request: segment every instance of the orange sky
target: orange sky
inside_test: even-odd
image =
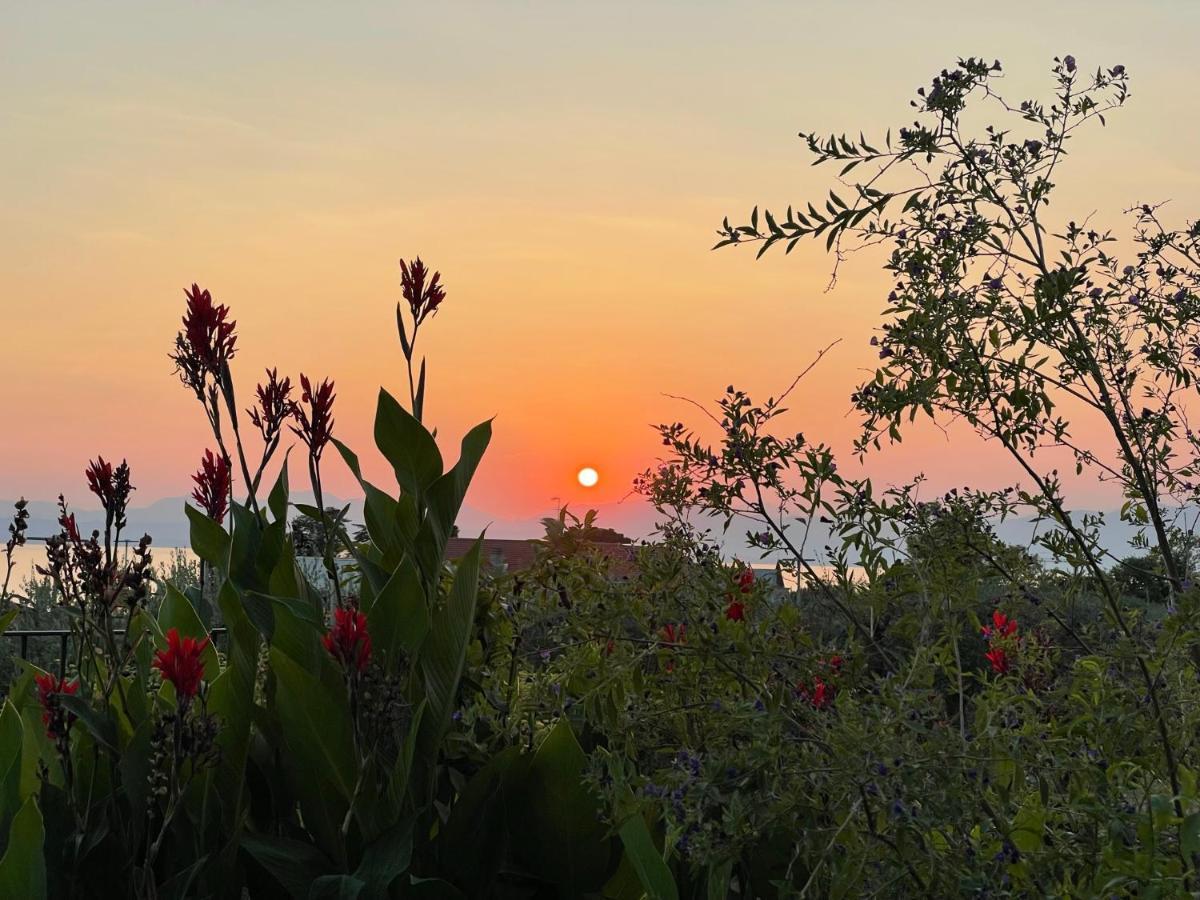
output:
[[[833,173],[810,168],[794,133],[905,125],[910,93],[960,53],[1002,58],[1014,97],[1044,89],[1052,55],[1073,52],[1083,68],[1124,63],[1134,78],[1130,107],[1078,141],[1055,207],[1119,224],[1121,207],[1171,197],[1179,217],[1200,209],[1194,46],[1200,8],[1190,3],[1004,3],[964,13],[962,3],[640,3],[344,4],[27,4],[7,8],[0,57],[0,386],[0,496],[84,496],[82,466],[91,454],[129,458],[141,502],[183,494],[207,436],[198,407],[173,378],[167,357],[183,306],[182,287],[196,280],[233,308],[240,334],[235,373],[246,398],[265,364],[338,381],[338,435],[367,456],[376,385],[405,390],[393,319],[399,257],[419,254],[442,272],[450,296],[428,330],[431,420],[452,442],[472,422],[496,414],[496,439],[470,503],[501,517],[538,515],[560,498],[582,504],[616,501],[659,449],[648,424],[692,415],[663,392],[709,399],[731,382],[763,395],[779,389],[829,341],[844,339],[799,392],[791,427],[844,448],[855,430],[847,395],[872,356],[867,343],[886,283],[873,258],[852,260],[833,294],[823,294],[831,263],[816,244],[754,262],[749,252],[708,252],[721,216],[819,196]],[[872,461],[871,472],[886,482],[929,470],[940,484],[961,483],[996,460],[995,483],[1015,476],[997,459],[932,433]],[[586,493],[573,480],[583,464],[600,470],[601,485]],[[331,464],[332,490],[353,493],[348,476]]]

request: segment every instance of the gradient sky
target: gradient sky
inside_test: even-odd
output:
[[[650,423],[696,417],[663,393],[713,399],[730,381],[763,396],[782,387],[829,341],[844,340],[800,389],[789,426],[845,449],[856,428],[847,396],[873,357],[867,343],[887,287],[875,259],[863,255],[846,266],[834,293],[824,294],[831,263],[816,244],[754,262],[750,252],[708,251],[721,216],[820,196],[834,172],[808,167],[796,130],[875,132],[907,123],[910,94],[960,54],[1001,58],[1013,97],[1044,93],[1051,56],[1073,53],[1085,69],[1123,63],[1134,79],[1129,107],[1076,141],[1055,208],[1120,226],[1119,210],[1135,202],[1173,198],[1178,217],[1200,211],[1200,105],[1195,88],[1200,3],[654,3],[8,3],[0,32],[0,496],[86,498],[81,471],[89,456],[129,457],[140,502],[183,494],[207,438],[202,416],[166,361],[189,283],[196,280],[233,308],[241,336],[234,371],[246,400],[264,365],[336,378],[338,434],[367,456],[376,385],[406,390],[393,323],[400,257],[419,254],[442,272],[450,296],[428,330],[431,420],[452,444],[469,424],[496,414],[496,438],[470,502],[500,518],[541,514],[558,498],[581,504],[615,502],[659,450]],[[928,470],[938,485],[1016,477],[1000,458],[931,431],[869,463],[884,482]],[[600,470],[601,485],[586,493],[573,479],[583,464]],[[331,488],[353,494],[349,477],[331,463]]]

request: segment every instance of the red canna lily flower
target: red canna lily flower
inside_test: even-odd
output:
[[[210,375],[218,375],[226,362],[234,356],[236,343],[235,322],[227,321],[229,310],[228,306],[215,304],[209,290],[202,290],[194,282],[190,291],[184,290],[188,299],[187,312],[182,321],[184,326],[183,336],[188,350]]]
[[[98,457],[95,461],[91,461],[85,473],[89,488],[101,501],[106,509],[113,496],[113,468],[111,463],[105,461],[102,457]]]
[[[814,676],[811,688],[801,684],[799,688],[800,696],[806,700],[816,709],[827,709],[832,705],[836,692],[836,686],[826,682],[820,676]]]
[[[445,297],[445,289],[440,283],[440,272],[435,272],[427,284],[429,270],[419,257],[410,263],[401,260],[402,276],[402,294],[409,304],[415,325],[419,325],[424,318],[436,312]]]
[[[367,619],[363,613],[352,608],[339,608],[334,611],[334,626],[323,638],[323,643],[328,652],[344,667],[352,668],[361,673],[367,668],[372,652],[371,638],[367,629]]]
[[[270,444],[279,434],[287,420],[295,415],[295,403],[291,400],[292,384],[289,377],[279,381],[276,369],[267,369],[267,383],[258,385],[256,391],[259,406],[247,410],[251,423],[261,432],[264,443]]]
[[[99,499],[106,512],[110,514],[119,528],[125,526],[125,513],[133,487],[130,483],[130,470],[126,460],[116,467],[98,456],[96,460],[90,462],[85,472],[89,488]]]
[[[992,626],[982,626],[981,631],[982,635],[990,639],[1010,637],[1016,633],[1018,626],[1017,621],[996,610],[992,616]]]
[[[81,542],[81,536],[79,532],[74,513],[64,513],[59,518],[58,523],[69,540],[75,543]]]
[[[202,655],[210,642],[208,635],[199,641],[191,637],[181,639],[176,628],[171,628],[166,635],[168,647],[166,651],[156,651],[152,665],[162,673],[163,678],[173,684],[180,704],[184,704],[196,695],[203,678],[204,666]]]
[[[686,643],[686,624],[681,623],[677,625],[672,623],[668,623],[662,627],[661,634],[666,644],[681,644]]]
[[[230,462],[223,456],[214,455],[211,450],[206,450],[201,462],[201,468],[191,477],[196,485],[191,496],[208,517],[220,524],[227,514],[231,482]]]
[[[744,621],[745,617],[745,604],[741,601],[730,598],[725,613],[725,617],[731,621]]]
[[[738,584],[739,590],[743,593],[750,593],[756,580],[756,576],[752,569],[746,568],[738,577]]]
[[[300,378],[302,390],[301,403],[293,405],[293,415],[299,423],[299,427],[292,426],[292,430],[301,438],[308,447],[312,458],[319,461],[322,452],[331,438],[334,421],[332,417],[332,408],[335,398],[333,382],[327,379],[314,389],[308,377],[302,374]],[[308,410],[304,410],[304,404],[308,405]]]
[[[1004,674],[1008,672],[1010,667],[1010,659],[1006,650],[1001,647],[993,647],[984,655],[991,665],[993,671],[997,674]]]
[[[50,674],[41,674],[34,677],[38,690],[38,700],[43,710],[42,719],[48,739],[59,741],[65,739],[76,716],[63,709],[58,700],[59,695],[75,695],[80,687],[77,679],[69,682],[65,679],[60,679]]]

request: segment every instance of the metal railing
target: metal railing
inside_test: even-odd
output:
[[[2,637],[19,642],[18,657],[23,660],[29,660],[30,640],[55,640],[59,641],[58,672],[60,679],[65,677],[69,643],[72,633],[69,629],[55,629],[33,630],[12,629],[4,633]],[[227,630],[224,626],[209,630],[215,645],[220,638],[226,637]],[[114,629],[114,635],[125,635],[125,629]]]

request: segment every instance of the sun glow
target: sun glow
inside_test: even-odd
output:
[[[578,472],[577,479],[580,485],[588,488],[593,487],[598,483],[599,477],[598,473],[595,468],[585,467]]]

